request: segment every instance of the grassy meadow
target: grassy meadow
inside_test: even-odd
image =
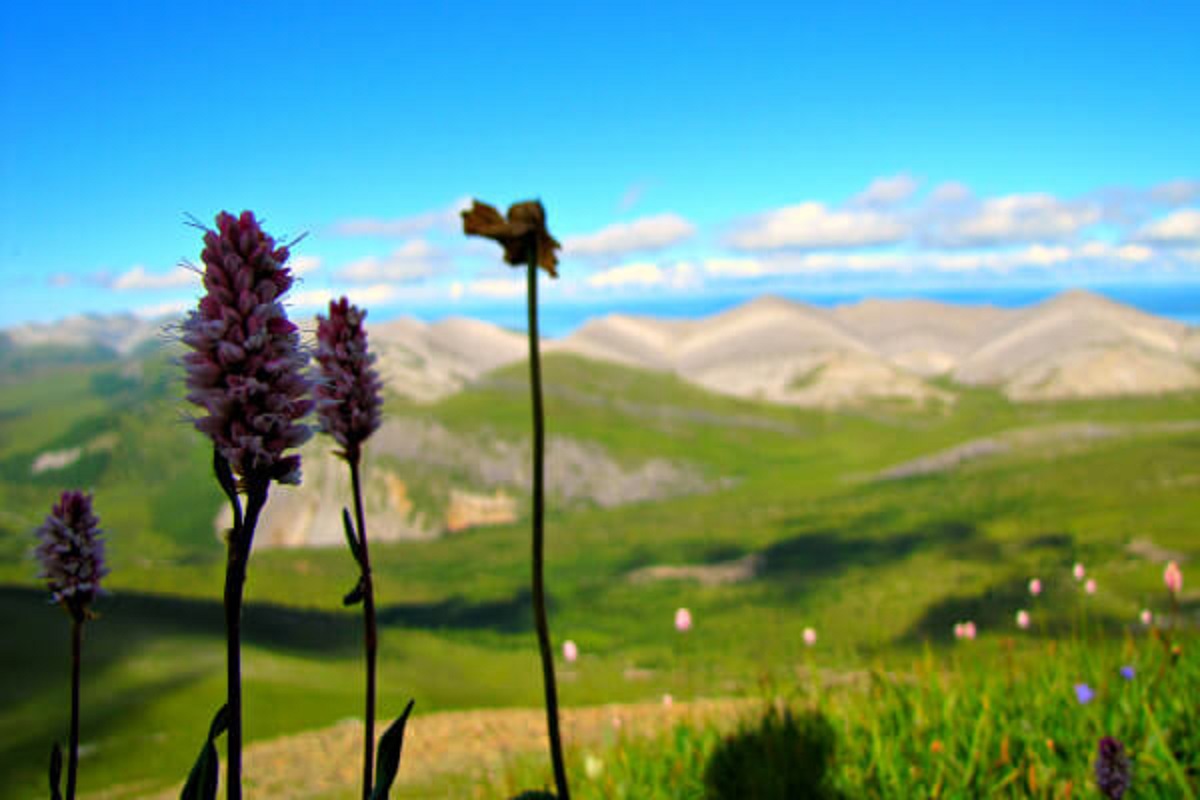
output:
[[[1121,735],[1135,755],[1134,797],[1185,797],[1200,790],[1200,659],[1195,632],[1199,595],[1186,584],[1179,613],[1168,618],[1160,552],[1178,553],[1191,588],[1199,581],[1200,395],[1015,405],[994,391],[953,386],[956,403],[932,406],[877,405],[853,411],[798,410],[715,396],[672,377],[554,355],[545,362],[547,434],[599,444],[622,465],[660,457],[687,463],[723,487],[705,494],[606,509],[580,504],[547,508],[547,579],[554,641],[574,640],[582,654],[559,683],[567,707],[702,697],[748,697],[827,724],[831,789],[847,797],[1064,796],[1093,796],[1091,764],[1099,735]],[[141,796],[183,780],[224,691],[223,548],[212,527],[222,497],[210,473],[211,449],[186,421],[179,370],[159,352],[129,364],[102,360],[16,365],[0,386],[0,797],[41,797],[49,745],[67,732],[68,622],[35,579],[31,536],[62,487],[93,490],[113,569],[84,646],[81,790],[110,798]],[[386,719],[416,697],[416,716],[444,710],[540,706],[541,692],[528,596],[529,529],[523,521],[424,541],[372,545],[381,626],[379,714]],[[246,737],[250,743],[332,725],[361,713],[360,616],[340,605],[357,572],[347,551],[335,549],[254,552],[248,576],[244,661]],[[587,750],[568,743],[579,797],[702,797],[705,767],[737,724],[755,725],[756,715],[715,726],[699,723],[644,738],[626,730]],[[522,439],[530,427],[525,365],[514,365],[431,407],[389,397],[387,414],[435,421],[455,432]],[[881,481],[880,471],[975,439],[1024,430],[1007,451],[921,477]],[[549,781],[549,763],[539,754],[515,759],[493,782],[423,787],[424,795],[497,797]],[[761,554],[760,573],[744,582],[629,581],[630,572],[655,565],[712,565]],[[67,468],[30,475],[38,454],[98,442]],[[1158,613],[1177,655],[1137,622],[1143,607]],[[1073,563],[1083,562],[1098,591],[1088,596],[1070,575]],[[671,624],[676,607],[689,607],[696,626],[683,636]],[[977,623],[979,639],[956,643],[952,627],[965,619]],[[1106,436],[1058,435],[1084,423],[1106,426]],[[1079,704],[1071,687],[1084,681],[1097,691],[1091,703]],[[1033,615],[1030,630],[1018,630],[1013,615],[1023,607]],[[1027,583],[1036,575],[1046,587],[1031,599]],[[806,626],[819,633],[815,647],[803,645]],[[1135,666],[1132,682],[1116,670]]]

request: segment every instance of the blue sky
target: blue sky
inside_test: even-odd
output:
[[[1200,47],[1200,8],[1194,3],[829,4],[631,3],[577,4],[385,3],[245,3],[219,10],[191,3],[8,4],[0,16],[0,326],[87,311],[153,314],[193,304],[198,287],[178,261],[198,261],[200,235],[182,219],[253,208],[279,238],[309,234],[294,250],[303,279],[293,302],[308,309],[343,291],[372,309],[373,319],[519,304],[519,275],[502,266],[494,247],[462,238],[454,211],[472,196],[500,205],[540,195],[553,231],[564,244],[562,279],[547,291],[547,302],[585,302],[618,308],[648,297],[703,303],[721,295],[856,286],[864,293],[922,293],[932,286],[985,287],[1168,283],[1200,298]]]

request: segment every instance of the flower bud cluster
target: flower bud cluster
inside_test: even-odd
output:
[[[363,324],[366,312],[349,303],[346,297],[330,302],[328,318],[318,316],[316,359],[319,365],[320,377],[314,389],[317,413],[322,431],[333,437],[341,446],[346,457],[352,460],[357,459],[361,444],[380,426],[382,400],[381,395],[382,385],[378,373],[371,367],[376,357],[368,351],[367,335]]]
[[[245,484],[248,479],[298,484],[300,480],[300,455],[283,455],[307,440],[312,432],[299,421],[313,409],[309,382],[304,373],[308,356],[301,347],[298,329],[288,318],[279,298],[292,286],[293,275],[284,265],[290,253],[263,232],[251,211],[236,218],[224,211],[216,217],[217,229],[205,232],[203,254],[205,295],[183,323],[183,342],[193,350],[184,357],[189,400],[208,412],[195,420],[195,427],[213,440],[215,447]]]
[[[39,542],[34,553],[42,568],[38,578],[46,579],[54,600],[65,605],[77,619],[82,620],[88,606],[100,590],[100,580],[108,573],[104,557],[104,541],[92,508],[92,497],[79,491],[64,491],[36,533]]]

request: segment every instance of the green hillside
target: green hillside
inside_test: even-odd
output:
[[[927,644],[949,648],[955,621],[974,619],[984,639],[1014,635],[1014,609],[1027,606],[1038,615],[1037,637],[1086,623],[1094,635],[1122,636],[1145,606],[1161,607],[1161,551],[1200,558],[1195,522],[1200,513],[1200,408],[1200,395],[1017,406],[993,391],[956,389],[957,403],[929,409],[886,405],[836,413],[784,408],[712,395],[674,378],[565,356],[545,360],[548,433],[599,445],[621,464],[663,457],[692,464],[722,487],[701,495],[606,509],[587,504],[548,508],[547,548],[551,625],[557,640],[574,639],[583,653],[577,677],[561,688],[567,705],[657,698],[660,694],[753,694],[764,672],[788,682],[802,658],[832,670],[910,661]],[[179,370],[161,352],[140,362],[102,362],[43,369],[29,380],[0,386],[0,618],[9,642],[0,658],[0,783],[24,797],[39,792],[49,743],[66,732],[67,622],[34,581],[30,535],[62,487],[94,490],[114,572],[85,646],[82,788],[174,780],[185,774],[224,685],[220,596],[225,554],[212,529],[220,495],[209,472],[210,451],[186,421]],[[539,704],[540,692],[528,606],[528,530],[520,523],[373,548],[382,621],[381,709],[398,709],[412,695],[419,710]],[[247,589],[246,720],[250,740],[331,724],[359,710],[359,619],[339,606],[356,573],[348,553],[333,549],[255,552]],[[454,432],[519,439],[528,434],[529,408],[524,365],[514,365],[429,408],[390,397],[388,414],[434,421]],[[976,439],[1023,430],[1004,451],[918,478],[879,480],[882,470]],[[664,565],[711,567],[741,559],[761,565],[748,581],[713,585],[677,580],[630,581],[631,572]],[[80,448],[71,465],[32,474],[39,455]],[[1068,575],[1074,561],[1084,562],[1100,590],[1085,598]],[[698,624],[685,639],[673,633],[671,617],[678,606],[689,606]],[[800,633],[808,625],[820,631],[820,647],[806,655]],[[1025,585],[1036,574],[1048,589],[1032,606]],[[1104,435],[1074,434],[1078,422],[1104,426]],[[430,479],[415,465],[402,465],[415,485]]]

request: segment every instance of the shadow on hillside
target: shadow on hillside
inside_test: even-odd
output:
[[[469,602],[457,597],[431,603],[410,603],[389,605],[378,610],[377,617],[381,625],[399,625],[416,628],[433,629],[476,629],[485,628],[504,633],[514,633],[532,630],[531,592],[523,588],[517,590],[508,598],[478,602]],[[551,599],[547,596],[547,606],[553,607]]]
[[[997,631],[1029,637],[1044,636],[1051,638],[1069,637],[1083,627],[1090,635],[1119,636],[1128,631],[1131,622],[1094,609],[1090,610],[1086,617],[1076,616],[1071,610],[1070,600],[1063,591],[1062,598],[1042,597],[1037,604],[1032,604],[1025,579],[1020,579],[992,585],[977,594],[949,596],[928,606],[922,616],[906,631],[895,638],[895,643],[934,642],[952,642],[954,638],[954,625],[960,622],[974,621],[981,635]],[[1020,632],[1015,623],[1016,610],[1033,606],[1034,622],[1029,630]],[[1051,608],[1059,608],[1060,612],[1051,617],[1047,611]]]
[[[851,567],[875,567],[904,559],[923,549],[942,548],[952,557],[965,560],[990,560],[999,556],[1000,546],[981,535],[976,524],[955,520],[942,520],[911,531],[867,536],[855,535],[850,531],[866,528],[857,521],[843,529],[814,530],[776,542],[761,551],[765,561],[760,574],[767,579],[786,580],[800,586],[813,579],[833,577]]]
[[[212,639],[214,648],[224,649],[224,608],[219,600],[181,598],[134,592],[119,592],[102,598],[96,605],[100,618],[86,626],[85,656],[89,673],[97,675],[158,639],[181,636]],[[47,602],[46,591],[33,587],[0,586],[0,623],[10,644],[0,662],[0,707],[11,706],[49,686],[64,684],[69,656],[69,621],[60,608]],[[356,657],[361,649],[361,615],[354,611],[291,608],[274,604],[248,603],[243,612],[243,641],[244,645],[330,657]],[[529,592],[521,588],[505,599],[470,602],[457,598],[437,602],[386,605],[377,611],[380,624],[433,630],[485,628],[506,633],[532,629]]]

